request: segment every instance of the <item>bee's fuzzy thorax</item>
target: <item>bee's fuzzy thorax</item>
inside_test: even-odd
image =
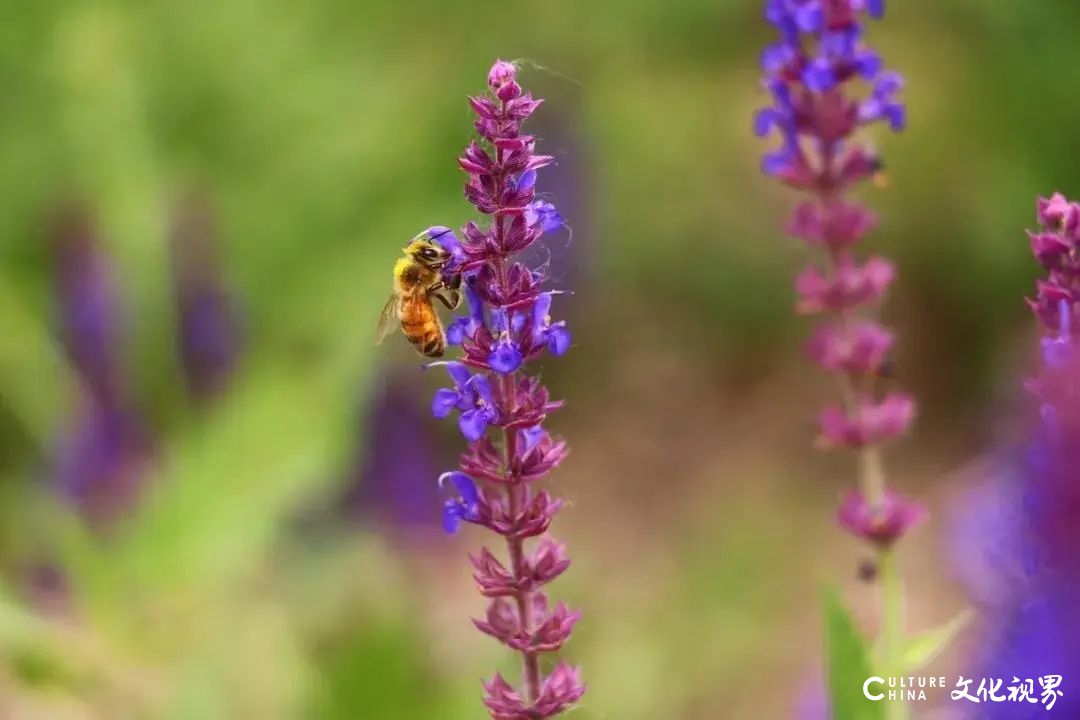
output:
[[[396,291],[400,294],[408,294],[433,281],[436,273],[417,262],[411,257],[402,257],[395,262],[393,274]]]

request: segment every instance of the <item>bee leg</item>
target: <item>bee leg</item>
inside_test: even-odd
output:
[[[430,285],[428,289],[428,294],[433,297],[439,299],[442,304],[450,310],[454,310],[460,305],[461,299],[461,294],[459,290],[461,282],[461,275],[454,275],[448,282],[442,279],[440,279]]]
[[[433,286],[431,292],[432,296],[436,298],[446,307],[450,310],[454,310],[461,304],[461,294],[456,288],[438,287]]]
[[[452,305],[450,309],[455,309],[461,304],[461,296],[460,289],[462,281],[462,276],[459,272],[451,277],[447,285],[450,292],[450,297],[452,301]]]

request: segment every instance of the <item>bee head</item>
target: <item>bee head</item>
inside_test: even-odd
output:
[[[421,236],[412,240],[405,248],[405,253],[417,262],[431,269],[439,269],[446,265],[451,259],[451,253],[425,236]]]

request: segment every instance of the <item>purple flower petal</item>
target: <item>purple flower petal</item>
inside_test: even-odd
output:
[[[461,345],[468,335],[469,319],[465,317],[459,317],[447,326],[446,333],[447,343],[451,345]]]
[[[903,87],[903,78],[898,72],[888,72],[882,74],[875,84],[875,94],[884,97],[890,96],[900,91]]]
[[[494,408],[494,399],[490,382],[487,376],[478,374],[472,378],[471,386],[479,400],[486,408]]]
[[[430,226],[423,234],[430,240],[437,243],[449,251],[452,246],[460,244],[453,230],[445,226]]]
[[[550,327],[548,331],[548,347],[550,352],[556,356],[560,356],[566,353],[570,347],[571,339],[571,334],[565,327],[565,323],[561,322]]]
[[[768,153],[763,157],[761,165],[762,171],[766,174],[772,176],[778,175],[791,165],[792,157],[791,153],[785,149],[772,153]]]
[[[544,433],[543,428],[539,425],[535,425],[524,429],[520,431],[523,445],[522,454],[527,454],[539,443]]]
[[[906,110],[904,106],[896,104],[891,104],[886,109],[884,113],[889,122],[890,127],[894,132],[899,132],[905,129],[906,125]]]
[[[761,59],[761,64],[766,73],[771,74],[776,74],[783,70],[796,56],[790,46],[784,43],[769,46],[762,54]]]
[[[783,116],[775,109],[770,107],[759,110],[755,113],[754,120],[754,134],[759,137],[764,137],[768,135],[774,126],[779,127],[783,121]]]
[[[882,67],[882,61],[880,57],[876,52],[868,51],[858,55],[856,62],[856,67],[861,77],[867,80],[872,80],[880,71]]]
[[[443,517],[443,528],[446,533],[452,535],[458,532],[462,518],[462,510],[458,503],[453,500],[448,499],[444,504]]]
[[[552,293],[546,292],[539,295],[533,305],[533,315],[534,329],[547,323],[545,321],[549,314],[552,301]]]
[[[479,493],[475,483],[472,478],[461,472],[453,471],[443,474],[439,479],[439,485],[441,486],[448,481],[453,485],[458,492],[462,500],[469,506],[475,506],[479,501]]]
[[[836,84],[836,74],[830,62],[823,58],[818,58],[809,64],[803,72],[803,82],[809,90],[816,92],[823,92],[829,90]]]
[[[491,332],[496,335],[509,331],[509,324],[507,319],[508,315],[507,311],[503,308],[496,307],[491,310]]]
[[[523,358],[519,349],[511,342],[507,340],[497,343],[488,359],[490,366],[497,372],[504,374],[508,374],[514,372],[521,366]]]
[[[565,223],[561,215],[552,203],[538,200],[530,204],[525,212],[526,223],[531,227],[539,227],[543,233],[548,233],[556,231],[563,227]]]
[[[463,363],[453,361],[444,363],[449,374],[459,388],[466,386],[472,376],[467,368]]]
[[[857,30],[846,29],[839,31],[831,31],[823,34],[820,43],[820,49],[823,55],[830,58],[845,59],[850,58],[854,55],[859,34]]]
[[[461,399],[460,393],[452,389],[446,388],[441,388],[435,392],[431,407],[433,416],[441,419],[447,417],[454,408],[458,406]]]
[[[464,437],[470,441],[474,442],[479,440],[484,436],[488,423],[488,417],[486,413],[476,409],[473,409],[462,412],[459,418],[459,427]]]
[[[815,32],[821,29],[823,25],[823,12],[818,2],[809,2],[801,5],[795,10],[794,16],[794,20],[799,30],[806,32]]]
[[[533,168],[522,173],[517,180],[516,186],[518,191],[520,192],[532,189],[535,185],[537,177],[537,173]]]

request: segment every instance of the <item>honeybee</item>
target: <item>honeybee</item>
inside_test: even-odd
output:
[[[404,255],[396,261],[393,272],[394,290],[381,313],[377,327],[376,344],[380,343],[399,325],[404,335],[421,354],[428,357],[439,357],[443,355],[446,343],[445,332],[432,302],[434,297],[450,310],[456,309],[461,301],[460,286],[461,280],[460,273],[445,278],[441,272],[451,259],[451,253],[436,242],[434,237],[425,232],[412,239],[403,250]]]

